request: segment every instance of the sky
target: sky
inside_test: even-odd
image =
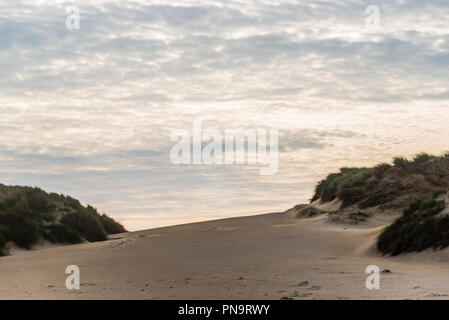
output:
[[[410,157],[419,152],[441,153],[449,149],[449,18],[449,4],[444,0],[360,1],[226,0],[70,1],[0,0],[0,182],[9,185],[37,186],[49,191],[71,195],[85,204],[90,204],[121,222],[130,230],[136,230],[211,219],[282,211],[310,199],[316,182],[343,166],[371,166],[399,155]],[[278,169],[275,175],[262,176],[255,165],[175,165],[170,160],[170,133],[178,129],[191,130],[194,121],[200,121],[203,128],[232,129],[277,129],[279,136]],[[68,29],[66,7],[76,5],[79,9],[79,29]],[[379,10],[379,24],[366,21],[373,15],[365,10],[374,4]]]

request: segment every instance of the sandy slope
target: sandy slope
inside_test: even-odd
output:
[[[373,245],[384,221],[371,221],[369,225],[358,227],[327,222],[324,217],[308,219],[297,219],[289,214],[275,213],[265,215],[221,220],[156,229],[119,235],[105,242],[53,248],[0,258],[0,298],[60,299],[125,298],[150,299],[279,299],[283,297],[291,297],[297,299],[404,299],[449,298],[449,251],[415,254],[397,258],[385,258],[376,254]],[[365,267],[372,264],[378,265],[382,269],[390,269],[393,273],[381,275],[381,290],[369,290],[365,289]],[[79,265],[81,272],[81,290],[69,292],[65,287],[65,267],[71,264]]]

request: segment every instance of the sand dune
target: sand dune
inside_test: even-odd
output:
[[[380,219],[370,221],[368,225],[358,226],[331,223],[323,216],[307,219],[298,219],[288,213],[274,213],[264,215],[220,220],[134,232],[113,236],[109,241],[45,249],[0,258],[0,298],[5,299],[185,299],[280,299],[286,297],[296,299],[422,299],[449,298],[449,286],[448,251],[433,252],[429,251],[419,254],[411,254],[393,258],[379,256],[374,249],[375,240],[386,221]],[[365,285],[365,267],[373,264],[392,271],[387,274],[381,274],[381,290],[366,290]],[[68,291],[65,286],[66,265],[78,265],[81,271],[81,290]]]

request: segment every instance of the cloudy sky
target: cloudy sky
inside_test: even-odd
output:
[[[285,210],[310,198],[316,181],[342,166],[363,166],[389,160],[396,155],[410,156],[420,151],[439,153],[449,149],[449,6],[446,0],[359,1],[227,0],[70,1],[0,0],[0,183],[39,186],[48,191],[69,194],[111,215],[133,230],[207,219]],[[193,165],[176,166],[170,162],[170,131],[177,129],[192,130],[193,121],[202,121],[203,127],[220,129],[247,128],[279,130],[279,170],[275,176],[261,176],[255,166]],[[80,11],[80,30],[66,29],[66,6],[77,5]],[[376,5],[380,10],[379,27],[366,23],[368,5]]]

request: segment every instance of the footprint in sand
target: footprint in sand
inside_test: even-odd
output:
[[[309,285],[309,281],[302,281],[302,282],[297,285],[301,287],[308,286]]]
[[[81,283],[80,286],[95,286],[96,284],[92,282],[87,282],[85,283]]]
[[[307,289],[310,290],[320,290],[321,288],[322,287],[318,285],[314,285],[311,287]]]
[[[136,240],[137,239],[131,238],[121,238],[117,239],[113,239],[107,240],[104,242],[100,243],[95,247],[100,249],[109,248],[116,248],[128,245],[130,243]]]
[[[429,297],[445,297],[449,296],[446,294],[442,294],[432,293],[426,296]]]

